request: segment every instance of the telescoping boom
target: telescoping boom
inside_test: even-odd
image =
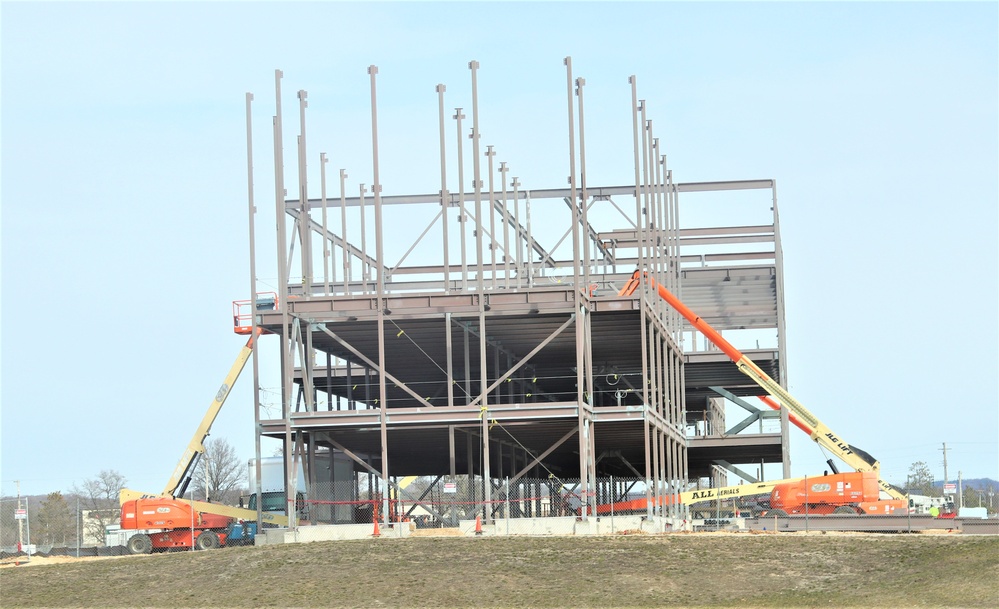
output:
[[[119,500],[122,509],[121,529],[135,531],[128,544],[130,551],[139,554],[181,547],[207,549],[233,543],[244,543],[256,533],[256,525],[245,524],[256,521],[277,526],[288,526],[287,516],[263,513],[258,516],[258,511],[216,503],[183,500],[183,496],[205,451],[204,443],[222,407],[251,354],[257,337],[264,332],[258,330],[257,335],[250,337],[239,353],[161,494],[144,493],[128,489],[120,489]]]
[[[716,330],[691,310],[674,295],[646,273],[636,271],[619,293],[620,297],[631,296],[641,285],[643,277],[650,286],[657,288],[659,296],[682,315],[689,323],[729,357],[741,371],[788,409],[790,421],[807,433],[811,439],[837,456],[844,462],[858,472],[873,472],[877,474],[880,489],[896,499],[906,499],[904,493],[880,478],[880,463],[866,452],[845,442],[752,361],[721,336]],[[778,406],[771,401],[763,400],[772,407]]]
[[[241,350],[186,448],[162,493],[163,496],[182,497],[185,493],[199,461],[205,451],[204,442],[208,435],[212,426],[236,381],[241,373],[254,348],[255,336],[251,336]]]

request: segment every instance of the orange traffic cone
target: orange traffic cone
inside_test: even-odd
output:
[[[378,519],[376,515],[374,518],[373,516],[373,532],[372,537],[380,537],[380,529]]]
[[[480,536],[483,534],[482,529],[481,515],[477,515],[475,523],[475,535]]]

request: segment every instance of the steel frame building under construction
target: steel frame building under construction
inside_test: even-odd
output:
[[[299,91],[298,196],[285,196],[281,72],[275,78],[274,155],[278,288],[270,298],[257,285],[253,178],[252,95],[247,94],[251,300],[237,304],[234,316],[239,333],[272,333],[257,350],[280,346],[280,414],[267,414],[261,406],[259,363],[253,354],[258,456],[262,436],[282,440],[289,481],[300,459],[309,473],[317,450],[339,451],[352,461],[356,488],[374,479],[384,519],[390,518],[387,502],[398,479],[407,476],[479,479],[477,501],[488,506],[518,479],[554,477],[577,480],[582,520],[595,513],[596,504],[625,491],[608,481],[614,476],[638,478],[649,503],[709,478],[717,485],[730,471],[751,482],[762,476],[763,463],[781,463],[788,478],[787,415],[742,399],[762,392],[719,351],[704,343],[647,283],[630,297],[617,293],[638,268],[674,293],[734,343],[762,334],[773,338],[768,346],[739,345],[762,369],[786,386],[781,252],[775,181],[763,180],[686,183],[674,180],[634,77],[630,77],[634,181],[618,186],[587,184],[583,79],[574,79],[571,59],[565,58],[568,186],[522,185],[504,162],[494,164],[494,147],[479,144],[478,62],[470,62],[471,112],[445,113],[445,86],[438,84],[441,189],[432,194],[388,195],[380,191],[376,67],[369,68],[373,175],[370,188],[361,185],[348,197],[342,169],[338,193],[327,193],[326,156],[321,154],[321,197],[310,194],[306,166],[306,94]],[[749,193],[767,220],[750,225],[693,226],[681,222],[691,203]],[[726,404],[746,411],[743,419],[725,421]],[[669,504],[661,516],[681,517],[680,508]],[[447,189],[456,170],[460,190]]]

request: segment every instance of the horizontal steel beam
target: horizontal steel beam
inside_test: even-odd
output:
[[[947,530],[959,527],[954,520],[934,518],[929,515],[809,515],[800,514],[786,517],[777,517],[747,518],[745,522],[748,529],[760,530],[765,526],[768,530],[787,531],[823,530],[834,531],[881,532],[898,532],[910,530]]]
[[[502,423],[556,419],[575,420],[578,416],[578,405],[572,401],[563,403],[491,405],[485,412],[478,406],[388,408],[386,414],[386,421],[389,426],[404,425],[431,425],[439,426],[481,424],[482,415]],[[334,411],[300,412],[291,414],[292,429],[319,428],[370,427],[375,428],[379,426],[380,409],[356,411]]]
[[[748,180],[684,183],[679,183],[674,185],[678,192],[728,191],[754,189],[768,189],[773,187],[775,181],[768,179],[761,180]],[[383,205],[428,204],[440,203],[442,196],[438,193],[431,194],[399,195],[381,195],[380,200]],[[626,195],[635,195],[636,187],[632,186],[587,187],[587,194],[594,199],[607,199],[613,196]],[[570,188],[522,190],[518,195],[532,200],[545,199],[562,199],[573,196]],[[467,201],[475,197],[475,192],[463,193],[449,193],[448,207],[457,207],[462,197]],[[355,207],[360,205],[360,197],[349,197],[344,200],[347,207]],[[310,198],[307,202],[309,209],[321,208],[323,200]],[[300,201],[296,199],[286,200],[286,209],[300,209]],[[340,201],[327,199],[326,203],[327,209],[340,207]],[[668,188],[664,183],[651,188]],[[369,196],[366,200],[367,205],[372,204]]]
[[[701,436],[688,438],[688,446],[691,448],[715,448],[737,446],[747,446],[745,447],[775,445],[779,446],[781,442],[781,436],[778,432],[777,434],[757,434],[738,436],[723,437],[717,436]]]

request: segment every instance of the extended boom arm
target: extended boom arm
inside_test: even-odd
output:
[[[619,296],[631,296],[640,285],[643,275],[650,286],[657,287],[660,297],[681,314],[688,322],[728,356],[741,371],[772,396],[776,397],[789,412],[789,418],[794,424],[808,433],[813,441],[826,448],[858,472],[872,471],[879,474],[880,463],[866,452],[850,445],[841,439],[775,381],[771,378],[753,362],[727,341],[711,326],[692,311],[664,287],[646,274],[636,271],[628,282],[619,292]],[[879,477],[879,484],[882,490],[896,499],[905,499],[905,495]]]
[[[237,357],[223,383],[219,389],[190,442],[186,448],[170,479],[163,491],[162,495],[176,498],[183,496],[194,472],[198,461],[205,451],[204,442],[232,387],[239,376],[252,352],[255,337],[251,336]]]

